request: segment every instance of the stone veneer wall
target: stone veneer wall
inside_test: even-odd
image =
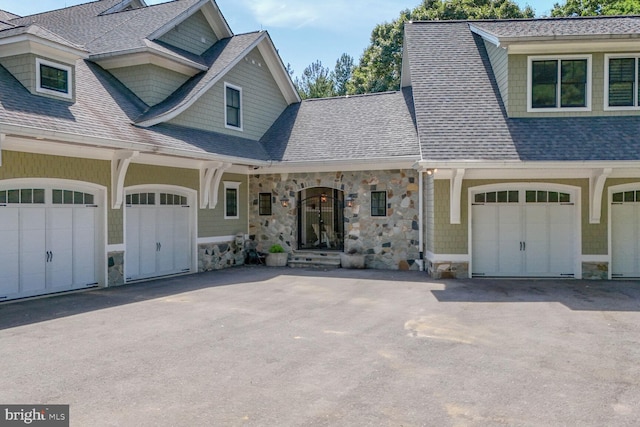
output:
[[[351,196],[354,200],[353,208],[345,207],[345,251],[355,249],[366,255],[366,267],[377,269],[419,270],[419,266],[415,261],[420,258],[419,247],[419,196],[418,173],[413,170],[387,170],[383,171],[362,171],[348,172],[257,175],[250,177],[250,234],[255,235],[258,251],[266,252],[272,244],[279,243],[288,251],[297,249],[297,204],[301,190],[316,187],[326,187],[343,191],[345,198]],[[370,191],[387,191],[387,217],[371,217],[370,212]],[[258,193],[270,193],[272,197],[272,216],[259,216]],[[284,195],[290,200],[288,208],[282,207],[280,201]]]
[[[198,272],[202,272],[222,269],[238,265],[243,265],[245,260],[245,252],[241,245],[237,245],[235,241],[230,242],[201,244],[198,247]]]
[[[589,280],[608,280],[608,272],[609,266],[607,262],[582,262],[582,278]]]
[[[119,251],[117,252],[112,252],[108,253],[108,286],[119,286],[124,284],[124,252]]]
[[[430,261],[427,264],[427,272],[430,277],[434,279],[464,279],[468,278],[468,272],[469,264],[466,262],[438,262],[434,263]]]

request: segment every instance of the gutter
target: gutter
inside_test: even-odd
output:
[[[149,143],[124,141],[77,134],[68,132],[52,131],[19,125],[0,124],[0,133],[10,136],[17,136],[28,137],[40,140],[50,140],[76,144],[91,147],[112,149],[119,150],[128,150],[139,151],[143,153],[160,154],[171,156],[191,158],[193,159],[211,161],[222,161],[230,163],[257,167],[261,167],[271,165],[271,161],[257,160],[238,157],[177,148],[164,147]]]
[[[575,169],[601,167],[611,167],[612,165],[623,168],[640,168],[640,159],[637,160],[583,160],[577,161],[573,160],[561,161],[521,161],[517,160],[509,161],[492,161],[480,160],[454,161],[422,160],[414,164],[414,168],[420,167],[427,169],[439,168],[446,169],[536,169],[544,168],[557,169]]]

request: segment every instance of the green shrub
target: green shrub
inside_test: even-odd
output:
[[[283,247],[279,244],[273,244],[269,249],[269,253],[284,253],[285,251]]]

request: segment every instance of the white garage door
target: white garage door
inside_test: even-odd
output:
[[[189,272],[191,268],[191,259],[192,237],[190,221],[190,214],[191,210],[186,196],[182,195],[163,192],[147,192],[141,193],[128,194],[126,198],[126,261],[125,266],[127,281],[136,280],[153,277]]]
[[[472,214],[472,275],[477,277],[496,276],[519,277],[573,277],[575,273],[575,207],[571,194],[557,191],[535,190],[515,190],[508,190],[477,193],[473,195]]]
[[[0,300],[6,300],[89,287],[97,285],[98,277],[96,258],[97,220],[98,205],[94,194],[58,188],[16,188],[7,190],[0,190],[0,233],[2,240],[0,247]]]
[[[624,191],[613,194],[612,201],[611,212],[612,278],[640,278],[640,191]]]

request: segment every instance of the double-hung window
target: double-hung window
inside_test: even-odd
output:
[[[605,109],[636,109],[640,107],[639,86],[638,57],[633,55],[605,55]]]
[[[224,219],[239,219],[239,188],[241,183],[239,182],[224,181]]]
[[[387,216],[387,196],[386,191],[371,191],[371,216]]]
[[[528,71],[528,111],[532,112],[545,111],[555,111],[563,109],[581,110],[586,111],[590,110],[591,92],[591,56],[571,57],[550,58],[546,57],[530,57]]]
[[[242,131],[242,88],[225,83],[225,127]]]
[[[38,92],[61,97],[69,99],[72,98],[72,67],[37,58],[36,61],[36,91]]]

